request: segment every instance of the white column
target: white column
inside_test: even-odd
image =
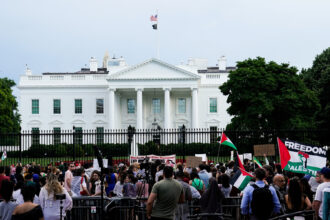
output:
[[[192,122],[192,128],[198,128],[198,89],[196,88],[192,88],[192,120],[191,118]]]
[[[109,129],[115,129],[115,90],[117,89],[113,88],[109,88]]]
[[[170,90],[172,89],[168,88],[164,88],[163,91],[164,89],[164,128],[166,129],[171,128],[170,115]]]
[[[136,110],[137,114],[137,123],[136,128],[139,129],[143,129],[143,105],[142,107],[143,103],[142,94],[143,88],[138,88],[136,89],[137,93],[137,112]]]

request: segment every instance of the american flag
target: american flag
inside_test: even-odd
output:
[[[157,13],[156,15],[152,15],[150,18],[151,21],[157,21]]]

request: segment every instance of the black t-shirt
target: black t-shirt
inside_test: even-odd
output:
[[[28,220],[26,219],[33,220],[38,220],[43,217],[43,213],[41,208],[39,205],[29,211],[25,213],[13,215],[12,218],[12,220]]]

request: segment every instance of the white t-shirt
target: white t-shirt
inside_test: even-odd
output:
[[[313,199],[321,202],[319,212],[319,217],[322,218],[323,212],[323,190],[326,188],[330,187],[330,182],[325,182],[321,184],[320,184],[317,189],[315,196],[315,199]]]

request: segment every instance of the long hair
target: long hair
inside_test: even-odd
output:
[[[301,186],[298,178],[294,177],[295,178],[290,179],[288,191],[288,199],[292,206],[292,209],[295,210],[299,210],[303,208],[303,196]]]
[[[55,174],[51,173],[48,173],[47,177],[47,181],[45,187],[45,188],[49,195],[53,194],[55,201],[55,195],[63,193],[63,189],[58,180],[58,178]]]
[[[224,196],[220,189],[219,189],[217,181],[212,176],[209,181],[209,187],[203,194],[200,201],[202,211],[208,213],[221,212],[221,201],[224,197]]]

